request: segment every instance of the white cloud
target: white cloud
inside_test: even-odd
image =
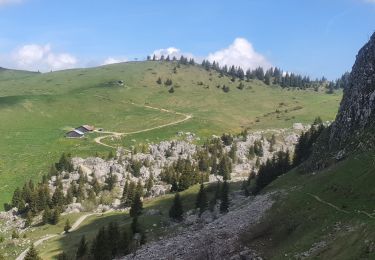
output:
[[[102,65],[106,65],[118,63],[124,62],[128,61],[127,58],[118,58],[108,57],[102,64]]]
[[[183,53],[180,49],[173,47],[168,47],[170,48],[163,49],[159,49],[154,51],[151,56],[155,55],[155,56],[158,60],[163,54],[164,56],[165,57],[170,56],[170,58],[177,57],[175,58],[179,58],[182,56],[189,58],[194,58],[194,55],[190,53]]]
[[[250,42],[243,38],[236,38],[232,44],[228,47],[224,49],[215,52],[208,55],[207,59],[211,62],[215,61],[222,65],[235,66],[239,66],[245,69],[254,69],[260,66],[266,69],[272,66],[270,62],[264,56],[259,53],[257,53]]]
[[[15,64],[17,68],[23,69],[34,70],[46,71],[51,70],[59,70],[73,68],[77,65],[78,61],[77,58],[70,54],[66,53],[56,53],[52,51],[50,44],[43,45],[33,44],[25,45],[21,47],[14,52],[12,56],[12,60]]]
[[[22,0],[0,0],[0,6],[12,4],[17,4],[22,2]]]

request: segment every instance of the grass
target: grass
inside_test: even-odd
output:
[[[44,259],[53,259],[60,253],[64,251],[71,255],[75,253],[79,242],[83,235],[90,241],[94,238],[100,228],[101,227],[106,226],[113,221],[118,223],[123,228],[130,228],[131,220],[128,212],[114,212],[105,214],[102,216],[90,216],[81,224],[80,228],[64,236],[60,236],[47,241],[37,248],[40,253],[40,256]],[[174,194],[168,194],[163,196],[144,201],[144,213],[139,219],[141,225],[146,231],[148,241],[157,240],[164,235],[172,233],[176,231],[176,226],[170,226],[170,221],[168,215],[169,210],[172,204]],[[199,185],[195,185],[180,193],[184,210],[187,211],[195,208],[196,195],[199,189]],[[63,219],[57,227],[48,226],[38,234],[38,238],[42,236],[42,234],[60,233],[63,228]],[[240,183],[230,183],[230,190],[236,190],[240,189]],[[148,215],[147,212],[151,210],[158,210],[161,214],[153,215]],[[207,189],[208,193],[208,197],[212,197],[214,193],[213,187]]]
[[[309,254],[309,259],[373,259],[375,255],[371,244],[375,239],[375,220],[357,211],[364,211],[374,216],[375,210],[373,200],[375,192],[373,185],[375,181],[375,152],[353,156],[319,173],[306,175],[295,170],[281,177],[271,184],[265,191],[284,190],[286,194],[281,195],[271,210],[260,224],[242,234],[242,242],[247,245],[255,246],[261,251],[267,259],[279,259],[292,258],[297,254],[308,251],[314,244],[324,241],[326,246]],[[312,195],[318,196],[322,200],[339,208],[339,210],[315,199]]]
[[[224,132],[239,133],[243,128],[259,129],[289,127],[295,122],[310,123],[314,117],[320,115],[325,121],[334,119],[342,93],[330,95],[321,92],[292,90],[284,90],[278,87],[269,87],[256,80],[244,83],[245,87],[242,91],[236,88],[239,82],[231,82],[230,78],[220,76],[215,72],[209,72],[197,66],[183,66],[177,69],[177,74],[173,73],[174,65],[170,63],[150,62],[132,62],[87,69],[80,69],[40,74],[4,71],[0,74],[0,133],[0,208],[4,202],[9,202],[14,189],[29,179],[39,180],[41,175],[49,169],[49,165],[56,161],[63,152],[69,152],[76,156],[88,156],[97,154],[107,154],[111,149],[95,144],[92,137],[80,140],[68,140],[63,137],[65,130],[83,124],[91,124],[110,131],[127,132],[140,130],[180,120],[183,116],[149,109],[131,104],[133,102],[142,105],[146,104],[187,114],[192,114],[193,118],[180,124],[124,137],[120,141],[103,140],[115,146],[120,145],[131,146],[139,143],[156,142],[175,137],[177,131],[193,132],[203,139],[213,134],[220,135]],[[176,91],[172,94],[168,93],[168,87],[156,84],[158,76],[164,80],[171,77]],[[228,94],[215,86],[225,84],[231,88]],[[124,86],[117,84],[119,80],[124,80]]]

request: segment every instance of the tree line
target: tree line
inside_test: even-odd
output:
[[[248,81],[257,79],[263,82],[267,85],[279,85],[283,88],[300,88],[298,89],[316,88],[325,84],[328,87],[329,91],[333,89],[344,88],[343,80],[344,76],[335,82],[328,81],[324,76],[319,79],[312,79],[308,76],[304,76],[297,73],[286,72],[281,69],[276,67],[272,67],[266,70],[262,67],[258,67],[254,69],[249,69],[245,70],[239,66],[228,66],[226,65],[222,66],[216,61],[211,62],[207,60],[203,60],[200,65],[192,58],[183,57],[183,55],[179,58],[161,55],[159,58],[155,55],[146,57],[148,61],[157,61],[176,62],[177,64],[190,65],[199,65],[208,71],[212,70],[217,71],[220,75],[220,77],[226,76],[231,77],[233,82],[237,79],[241,81],[246,80]],[[230,87],[223,86],[223,91],[228,92]],[[162,84],[161,79],[158,79],[158,84]],[[240,85],[238,88],[242,89]]]

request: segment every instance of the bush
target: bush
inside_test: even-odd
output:
[[[18,239],[19,237],[19,233],[15,230],[13,230],[12,235],[12,239]]]

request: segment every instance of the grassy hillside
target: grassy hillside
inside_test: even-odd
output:
[[[215,134],[226,132],[238,132],[245,128],[259,129],[289,127],[295,122],[309,123],[315,116],[320,115],[325,120],[332,120],[336,113],[341,94],[328,95],[322,92],[290,90],[267,86],[256,80],[244,83],[244,90],[237,89],[239,82],[233,82],[227,77],[222,77],[216,72],[209,72],[197,66],[182,66],[174,73],[175,64],[155,62],[137,62],[111,65],[97,68],[71,70],[42,74],[21,73],[16,76],[9,76],[14,72],[6,71],[3,77],[0,71],[0,122],[0,185],[0,205],[9,200],[15,187],[22,185],[28,178],[37,178],[48,170],[50,164],[57,160],[62,152],[69,152],[74,155],[83,156],[93,155],[97,153],[104,155],[108,153],[110,148],[98,145],[93,140],[94,134],[82,140],[68,140],[63,137],[66,130],[83,124],[91,124],[109,131],[130,132],[172,123],[185,118],[179,114],[147,108],[145,104],[194,116],[183,123],[125,137],[118,141],[102,140],[113,145],[131,145],[175,137],[178,131],[194,132],[202,138]],[[163,82],[168,78],[172,80],[175,92],[170,94],[167,87],[156,83],[159,76]],[[217,87],[225,84],[231,90],[227,93]],[[123,81],[123,85],[118,82]]]
[[[375,210],[373,200],[375,192],[373,185],[375,178],[375,152],[353,156],[319,173],[306,175],[302,174],[295,170],[281,177],[270,185],[267,190],[281,190],[283,193],[266,218],[256,227],[243,233],[242,238],[244,244],[255,246],[262,251],[267,259],[280,259],[291,258],[304,252],[308,253],[308,259],[374,259],[375,255],[374,247],[375,235]]]

